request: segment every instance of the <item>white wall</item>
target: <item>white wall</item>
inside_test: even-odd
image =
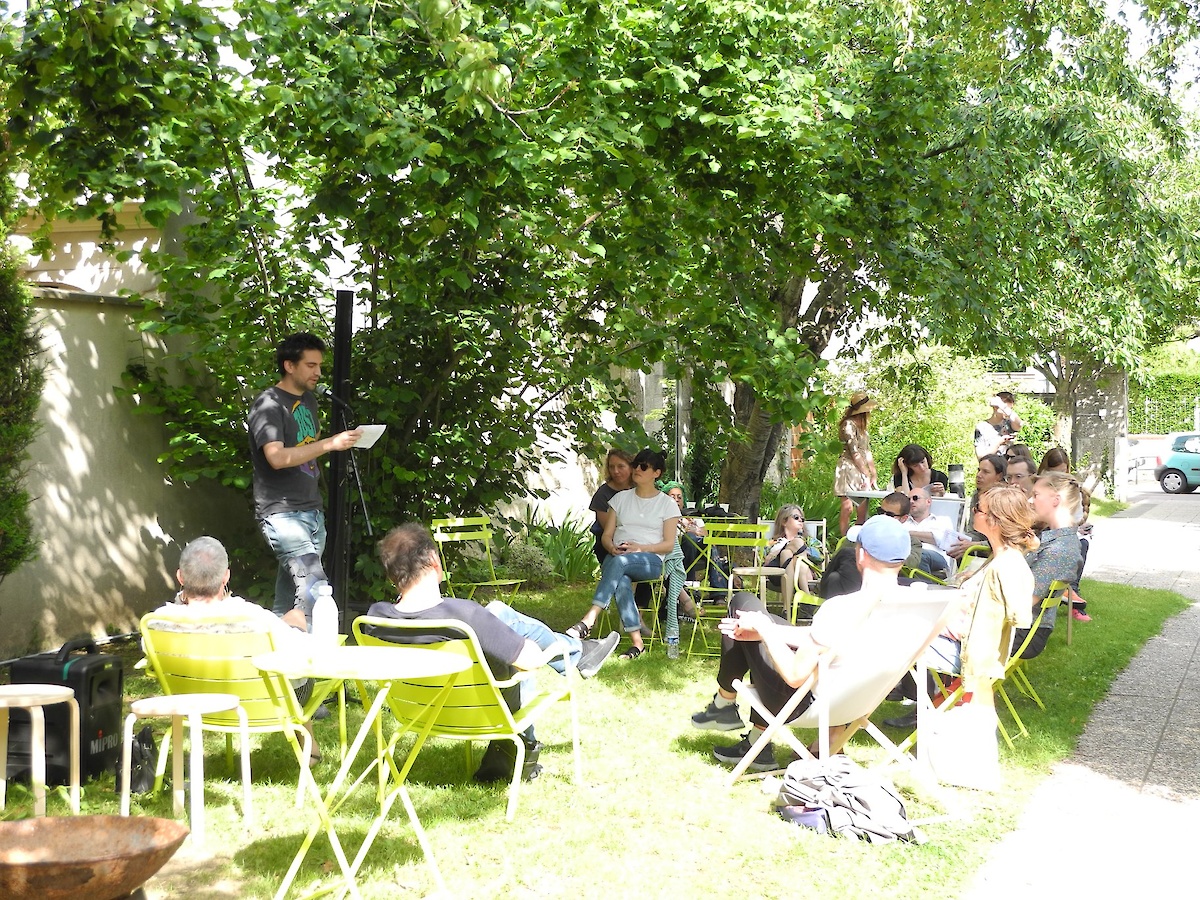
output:
[[[116,395],[126,364],[156,350],[132,325],[129,305],[118,299],[39,289],[36,307],[44,350],[46,384],[38,417],[42,429],[31,449],[32,465],[25,485],[33,499],[31,513],[40,543],[40,556],[0,582],[0,659],[55,646],[78,634],[134,630],[138,617],[167,599],[173,592],[173,575],[181,545],[198,534],[211,533],[226,541],[256,539],[251,514],[240,496],[209,486],[199,490],[169,483],[155,458],[166,448],[166,432],[159,418],[134,414],[136,399]]]

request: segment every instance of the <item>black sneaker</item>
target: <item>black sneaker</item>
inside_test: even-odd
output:
[[[516,748],[510,740],[493,740],[489,744],[479,767],[473,777],[476,782],[486,784],[511,781],[513,775],[516,759]],[[537,741],[530,743],[526,740],[526,752],[522,772],[522,780],[527,782],[535,779],[542,773],[542,768],[537,761],[543,745]]]
[[[717,707],[715,702],[718,695],[714,695],[714,700],[709,703],[705,710],[692,716],[691,720],[694,727],[707,730],[729,731],[742,729],[746,727],[740,715],[736,702],[723,707]]]
[[[713,755],[721,763],[731,766],[737,765],[751,750],[753,741],[749,737],[757,731],[753,730],[744,734],[740,743],[730,746],[720,746],[714,748]],[[775,760],[773,744],[768,744],[748,766],[748,771],[762,772],[778,769]]]
[[[596,674],[611,655],[620,641],[620,635],[617,631],[613,631],[602,640],[586,640],[582,642],[583,646],[578,662],[578,672],[584,678],[591,678]]]
[[[883,724],[887,727],[901,729],[915,728],[917,725],[917,714],[915,710],[913,712],[899,717],[889,719],[885,719]]]

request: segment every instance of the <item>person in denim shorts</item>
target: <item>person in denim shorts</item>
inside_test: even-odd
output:
[[[326,534],[317,460],[327,452],[352,448],[362,434],[359,429],[347,430],[326,438],[320,438],[317,401],[313,391],[320,379],[325,344],[313,334],[302,332],[287,336],[275,349],[280,381],[257,396],[247,420],[253,468],[253,488],[256,516],[263,534],[279,562],[273,610],[278,616],[299,608],[310,622],[316,587],[328,581],[322,563]]]

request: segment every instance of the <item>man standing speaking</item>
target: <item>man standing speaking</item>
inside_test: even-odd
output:
[[[316,586],[328,580],[321,559],[327,537],[318,476],[317,458],[331,451],[351,449],[362,435],[359,429],[347,430],[326,438],[319,438],[318,404],[313,392],[320,380],[325,343],[311,333],[301,332],[287,336],[275,349],[280,381],[260,394],[252,406],[247,421],[253,467],[253,488],[256,517],[267,541],[279,562],[273,611],[280,616],[294,608],[302,610],[310,624]]]

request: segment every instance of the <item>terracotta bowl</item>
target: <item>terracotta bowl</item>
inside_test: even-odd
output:
[[[44,817],[0,824],[0,897],[13,900],[116,900],[138,889],[172,857],[190,831],[180,822],[163,818],[97,815],[73,817]]]

